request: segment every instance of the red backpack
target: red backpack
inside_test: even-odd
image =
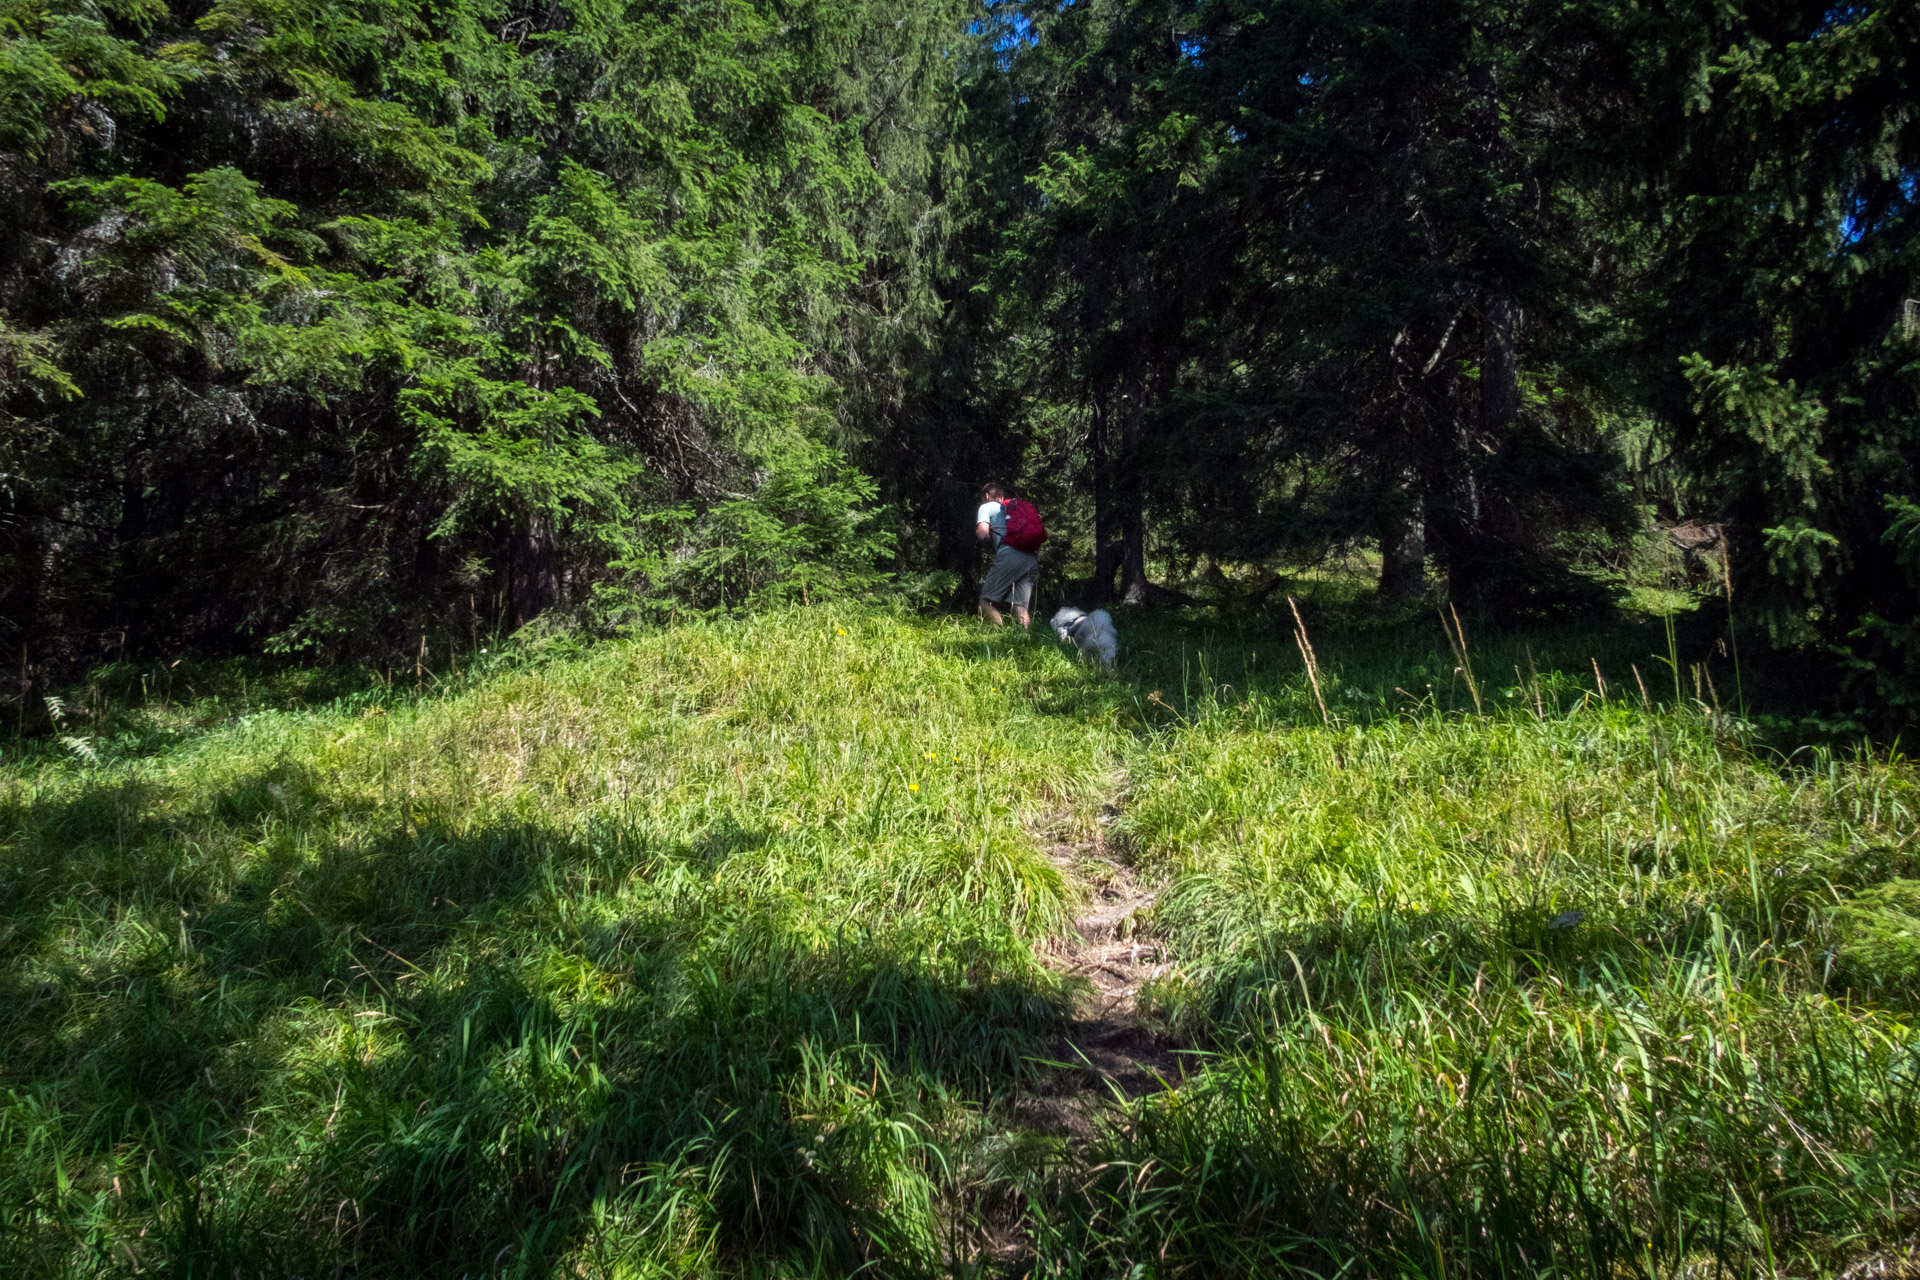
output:
[[[1002,504],[1006,519],[1006,527],[1002,544],[1033,555],[1047,539],[1048,535],[1037,509],[1030,503],[1023,500],[1009,499]]]

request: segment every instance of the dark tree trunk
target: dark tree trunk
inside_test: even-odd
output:
[[[1145,408],[1145,380],[1137,380],[1125,399],[1122,411],[1122,452],[1124,461],[1119,477],[1123,494],[1121,525],[1122,540],[1120,592],[1122,603],[1139,606],[1148,603],[1149,586],[1144,566],[1144,484],[1142,450],[1143,419]]]
[[[29,696],[32,690],[29,660],[29,645],[27,640],[23,638],[20,643],[15,723],[16,736],[23,736],[28,719]]]
[[[1095,389],[1092,396],[1089,438],[1094,506],[1094,564],[1092,574],[1096,599],[1103,601],[1112,598],[1119,551],[1111,488],[1111,467],[1108,437],[1108,392],[1103,386]]]
[[[1500,474],[1518,416],[1520,403],[1516,345],[1519,311],[1511,296],[1492,294],[1485,299],[1482,314],[1482,348],[1477,431],[1462,426],[1459,459],[1462,487],[1455,528],[1447,543],[1447,561],[1452,597],[1478,608],[1500,608],[1511,548],[1506,541],[1520,531],[1511,527],[1510,508],[1502,501]]]
[[[1451,476],[1445,490],[1428,489],[1428,493],[1445,492],[1441,510],[1430,510],[1430,548],[1446,567],[1450,597],[1464,607],[1499,609],[1513,550],[1512,539],[1525,533],[1514,526],[1511,506],[1503,499],[1501,472],[1519,414],[1517,334],[1522,315],[1510,295],[1488,293],[1481,306],[1481,342],[1477,416],[1457,412]]]
[[[1404,472],[1401,499],[1385,516],[1379,533],[1382,557],[1378,594],[1381,599],[1396,603],[1416,600],[1426,589],[1426,513],[1424,497],[1417,471],[1409,466]]]
[[[1483,317],[1483,349],[1481,379],[1481,426],[1492,438],[1488,443],[1497,449],[1519,415],[1519,396],[1515,336],[1517,309],[1511,297],[1496,295],[1487,300]]]
[[[148,639],[148,621],[158,579],[142,554],[142,544],[148,525],[145,479],[136,463],[125,466],[120,487],[120,517],[114,533],[110,564],[113,584],[110,621],[121,633],[120,648],[124,651],[130,642],[137,651],[145,649]]]
[[[0,641],[8,645],[0,661],[11,659],[13,695],[9,700],[11,728],[21,733],[32,720],[29,711],[33,686],[29,661],[30,649],[40,638],[41,591],[45,583],[46,550],[40,540],[27,532],[34,526],[24,519],[15,526],[6,555],[0,557],[0,569],[12,570],[0,577]]]
[[[558,594],[558,575],[553,541],[544,521],[537,516],[527,520],[525,531],[514,538],[510,601],[514,622],[518,625],[525,624],[554,604]]]
[[[1144,515],[1137,505],[1128,512],[1121,558],[1121,599],[1123,603],[1137,606],[1149,603],[1149,585],[1144,567]]]

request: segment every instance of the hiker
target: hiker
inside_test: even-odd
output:
[[[1004,623],[998,605],[1004,602],[1010,603],[1016,620],[1023,629],[1029,627],[1031,599],[1037,570],[1037,552],[1047,535],[1036,509],[1028,502],[1008,497],[1003,486],[992,482],[983,488],[976,518],[976,538],[991,542],[996,554],[980,590],[979,609],[982,618],[993,625]]]

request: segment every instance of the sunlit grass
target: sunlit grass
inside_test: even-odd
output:
[[[256,713],[153,756],[96,764],[49,749],[9,773],[4,803],[7,1110],[0,1121],[7,1257],[28,1271],[173,1265],[374,1268],[542,1268],[581,1251],[686,1268],[759,1244],[819,1253],[830,1269],[871,1257],[923,1262],[933,1255],[931,1131],[1018,1083],[1060,1008],[1059,982],[1036,964],[1028,940],[1062,923],[1067,888],[1031,832],[1088,823],[1112,771],[1113,725],[1033,712],[1027,683],[1086,679],[1044,645],[989,648],[965,630],[805,613],[733,627],[687,628],[480,680],[444,697],[355,700],[329,711]]]
[[[1838,1267],[1872,1242],[1901,1242],[1920,1221],[1920,1037],[1904,1004],[1873,1005],[1877,975],[1848,969],[1840,917],[1863,890],[1915,871],[1920,780],[1906,764],[1811,753],[1795,768],[1754,749],[1741,725],[1704,704],[1647,715],[1638,704],[1545,680],[1537,698],[1530,672],[1485,717],[1417,709],[1319,727],[1291,701],[1206,699],[1135,755],[1125,828],[1146,868],[1169,880],[1157,918],[1183,962],[1155,991],[1161,1017],[1219,1055],[1197,1083],[1142,1108],[1102,1154],[1110,1169],[1068,1241],[1103,1260],[1163,1249],[1190,1262],[1307,1269],[1674,1272],[1697,1266],[1802,1274]]]
[[[1475,716],[1436,625],[1314,634],[1333,724],[1323,726],[1286,626],[1123,621],[1118,677],[1078,664],[1045,637],[817,608],[735,624],[683,627],[577,653],[465,655],[461,670],[315,686],[225,686],[74,699],[65,732],[18,749],[0,776],[0,1266],[12,1273],[591,1275],[940,1273],[981,1257],[1062,1274],[1358,1272],[1815,1273],[1899,1244],[1915,1231],[1918,943],[1904,951],[1918,778],[1905,762],[1809,754],[1784,764],[1711,698],[1643,707],[1618,639],[1540,635],[1472,643],[1490,713]],[[1021,1131],[1010,1101],[1034,1082],[1072,993],[1036,956],[1080,894],[1042,847],[1104,832],[1161,894],[1149,920],[1177,959],[1146,1003],[1205,1069],[1084,1145]]]

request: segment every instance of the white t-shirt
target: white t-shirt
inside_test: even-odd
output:
[[[993,546],[997,549],[1005,535],[1007,522],[1002,502],[994,499],[981,503],[976,516],[976,526],[981,523],[988,524]]]

